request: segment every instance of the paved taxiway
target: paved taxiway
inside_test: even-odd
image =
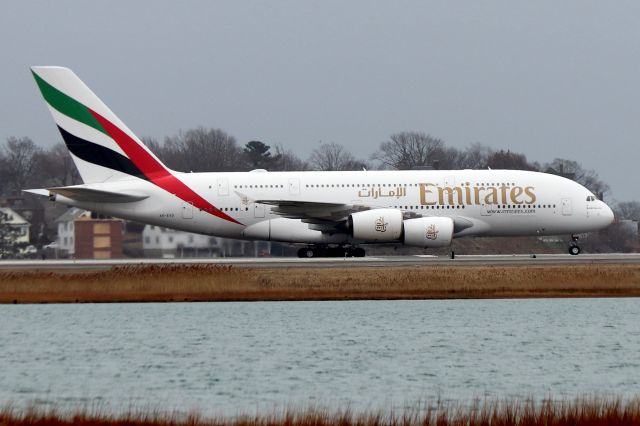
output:
[[[412,256],[373,256],[361,258],[320,258],[310,259],[288,258],[224,258],[202,259],[122,259],[100,260],[14,260],[0,261],[0,270],[101,270],[119,266],[154,265],[231,265],[250,268],[281,268],[285,267],[308,268],[363,267],[422,266],[441,266],[445,265],[458,266],[507,266],[525,265],[529,266],[591,264],[640,264],[640,253],[629,254],[584,254],[573,256],[565,254],[517,255],[456,255],[454,260],[447,256],[420,255]]]

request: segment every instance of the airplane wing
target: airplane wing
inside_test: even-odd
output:
[[[255,200],[256,203],[264,204],[273,206],[272,211],[282,217],[300,219],[304,222],[309,223],[340,222],[346,220],[350,214],[360,211],[369,210],[370,207],[363,205],[321,202],[292,200]]]
[[[249,201],[274,206],[271,211],[285,218],[300,219],[304,222],[309,224],[309,228],[326,232],[344,231],[348,228],[346,222],[350,214],[372,209],[373,207],[361,204],[350,204],[332,203],[309,201],[277,199],[261,199]],[[473,222],[464,217],[454,216],[454,232],[460,232],[465,229],[473,226]],[[403,217],[405,220],[423,217],[420,213],[409,211],[403,211]]]
[[[309,228],[328,232],[342,229],[346,229],[346,221],[351,214],[376,208],[362,204],[353,204],[333,203],[309,201],[276,199],[271,200],[267,199],[251,200],[256,203],[264,204],[273,206],[272,212],[286,218],[300,219],[304,222],[309,224]],[[421,217],[421,215],[411,212],[403,212],[405,219]]]
[[[58,194],[77,201],[92,202],[126,203],[144,200],[150,196],[146,195],[119,192],[115,192],[77,186],[71,186],[67,187],[56,187],[44,189],[37,189],[25,190],[23,191],[41,195],[50,196],[53,194]]]

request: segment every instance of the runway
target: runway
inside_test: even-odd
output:
[[[35,271],[52,270],[105,270],[121,266],[152,265],[231,265],[244,268],[285,268],[289,267],[302,268],[368,267],[429,266],[512,266],[523,265],[530,266],[592,264],[640,264],[640,253],[630,253],[628,254],[583,254],[576,256],[565,254],[519,255],[456,255],[454,259],[447,256],[419,255],[411,256],[375,256],[360,258],[318,258],[310,259],[288,258],[218,258],[196,259],[120,259],[98,260],[6,260],[0,261],[0,271],[20,271],[31,270]]]

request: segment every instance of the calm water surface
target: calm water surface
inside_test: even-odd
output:
[[[241,411],[255,412],[290,405],[364,408],[398,406],[420,400],[450,399],[462,401],[477,397],[518,397],[573,396],[592,393],[628,396],[640,394],[640,301],[636,299],[543,299],[527,300],[300,302],[58,305],[0,305],[0,404],[19,406],[30,403],[66,408],[97,405],[117,410],[132,407],[153,407],[168,410],[197,410],[211,414],[235,414]]]

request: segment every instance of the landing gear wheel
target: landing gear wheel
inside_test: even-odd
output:
[[[317,256],[317,254],[315,250],[311,248],[300,248],[297,253],[298,257],[301,258],[312,258]]]
[[[575,245],[573,245],[569,247],[569,251],[568,249],[570,255],[575,255],[573,256],[580,254],[581,250],[579,246]]]

